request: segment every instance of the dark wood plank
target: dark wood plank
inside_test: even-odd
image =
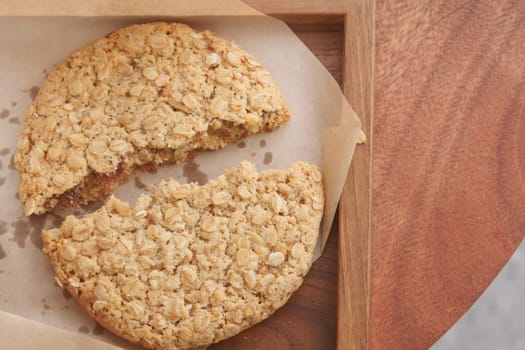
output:
[[[525,236],[525,167],[525,40],[525,2],[517,0],[491,2],[470,0],[401,2],[378,0],[376,18],[376,63],[373,170],[372,175],[372,208],[370,349],[427,349],[469,308],[499,271]]]

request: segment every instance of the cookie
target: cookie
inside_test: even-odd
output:
[[[116,334],[150,348],[161,349],[184,349],[211,344],[232,336],[268,317],[285,303],[302,282],[311,265],[313,252],[318,236],[324,201],[319,167],[298,162],[283,170],[268,170],[258,173],[251,163],[243,162],[237,167],[202,186],[194,184],[180,185],[174,180],[163,181],[151,194],[140,197],[134,207],[112,196],[100,209],[79,219],[69,215],[60,228],[43,231],[44,249],[55,269],[57,282],[69,291],[98,322]]]
[[[234,44],[207,31],[198,32],[183,24],[175,23],[149,23],[120,29],[76,52],[49,74],[24,119],[25,128],[19,137],[15,160],[15,164],[20,174],[19,196],[23,204],[25,215],[40,214],[53,209],[57,205],[72,207],[106,198],[118,184],[127,181],[134,168],[155,168],[164,163],[182,163],[200,150],[215,150],[226,146],[250,134],[271,130],[284,124],[290,117],[288,108],[270,75],[254,58]]]

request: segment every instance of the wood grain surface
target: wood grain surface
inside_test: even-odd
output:
[[[476,0],[396,1],[377,0],[376,31],[374,146],[372,177],[372,210],[370,334],[370,349],[427,349],[469,308],[499,271],[523,239],[525,231],[525,37],[525,2],[521,0],[480,1]]]
[[[345,16],[345,32],[343,76],[343,89],[351,104],[362,120],[362,129],[367,137],[367,143],[357,146],[339,204],[338,302],[337,333],[337,350],[358,349],[368,349],[369,292],[370,210],[370,177],[372,146],[373,84],[374,50],[374,1],[366,0],[351,1]]]

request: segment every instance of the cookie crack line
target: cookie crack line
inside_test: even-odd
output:
[[[116,31],[71,54],[67,60],[50,73],[24,118],[25,128],[19,137],[15,160],[15,164],[20,174],[19,196],[23,204],[25,215],[42,214],[60,205],[76,206],[106,198],[118,184],[127,181],[135,168],[154,168],[166,163],[180,163],[192,158],[199,150],[216,150],[234,143],[248,135],[272,130],[284,124],[291,117],[288,108],[269,72],[253,57],[234,44],[207,31],[197,32],[185,24],[157,22],[127,27]]]
[[[153,349],[187,349],[211,344],[232,336],[268,317],[285,303],[302,282],[311,265],[323,211],[324,200],[320,169],[316,166],[299,161],[285,169],[258,171],[252,163],[242,161],[239,166],[201,186],[196,184],[181,185],[175,180],[163,180],[151,193],[142,195],[133,206],[112,196],[100,209],[81,218],[68,216],[59,228],[43,231],[44,250],[55,270],[57,282],[71,293],[97,322],[118,335]]]

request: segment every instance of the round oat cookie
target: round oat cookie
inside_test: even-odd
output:
[[[19,137],[15,163],[21,177],[19,192],[25,215],[45,213],[58,205],[73,207],[107,197],[118,184],[126,181],[135,167],[154,168],[165,162],[179,163],[189,159],[197,150],[216,150],[250,134],[271,130],[285,123],[290,115],[287,106],[268,72],[251,56],[232,43],[216,36],[208,31],[198,32],[183,24],[175,23],[149,23],[120,29],[76,52],[49,74],[24,119],[26,128]]]
[[[100,209],[79,219],[69,215],[60,228],[43,232],[44,248],[54,267],[59,284],[66,288],[98,322],[113,332],[131,341],[156,349],[185,349],[215,343],[265,319],[285,303],[302,282],[311,265],[313,251],[317,241],[324,200],[319,167],[298,162],[283,170],[268,170],[258,173],[252,163],[243,162],[237,167],[202,186],[194,184],[180,185],[174,180],[163,181],[151,194],[140,197],[134,207],[113,197]]]

